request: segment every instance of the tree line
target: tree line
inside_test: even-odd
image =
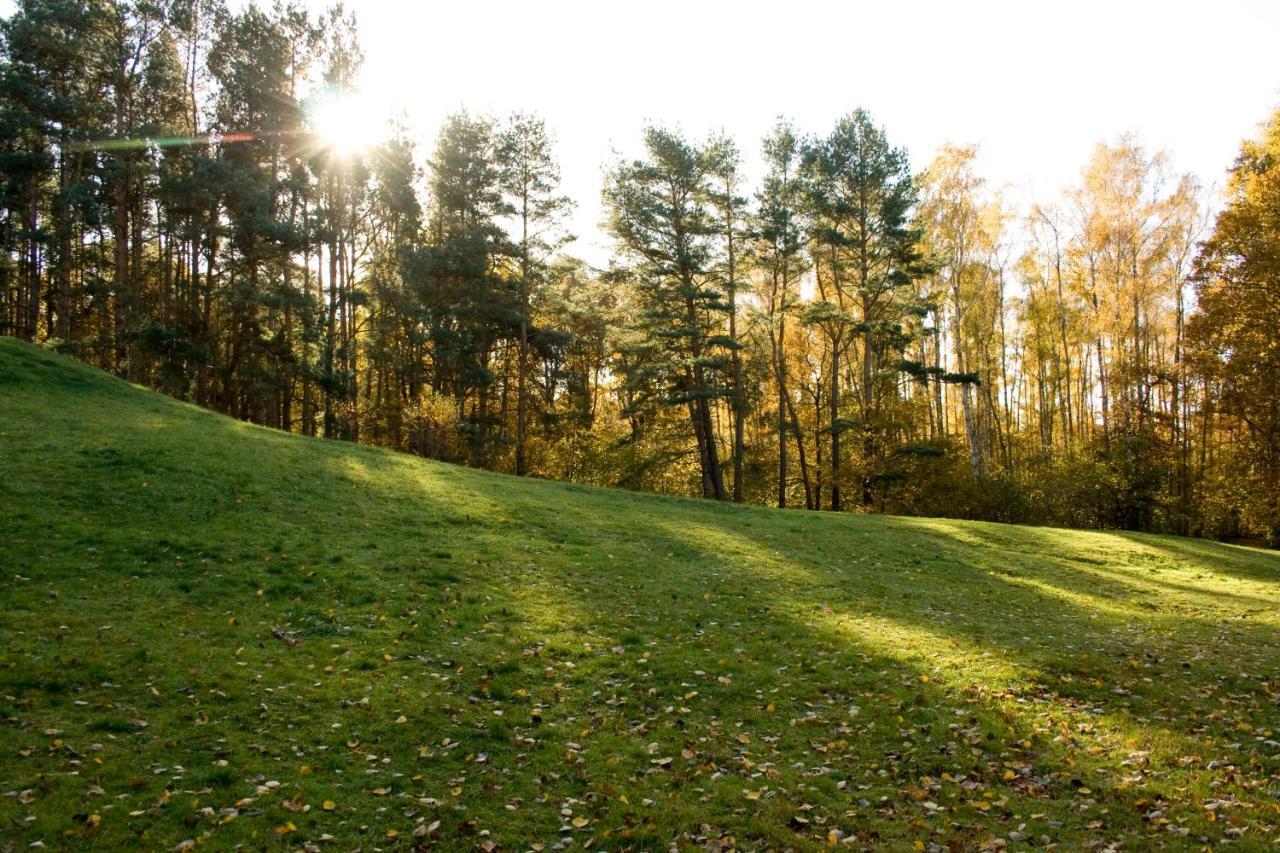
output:
[[[750,186],[738,142],[722,133],[701,141],[657,125],[644,132],[642,156],[612,163],[602,191],[616,254],[605,270],[574,260],[551,133],[537,116],[451,115],[424,152],[401,126],[365,150],[345,150],[315,130],[316,105],[351,92],[362,64],[354,18],[338,7],[316,18],[293,6],[229,8],[218,0],[23,0],[0,31],[0,332],[39,341],[127,378],[243,419],[304,434],[354,440],[511,473],[817,510],[895,512],[1088,527],[1115,527],[1280,542],[1280,113],[1234,163],[1223,212],[1209,222],[1203,189],[1127,136],[1098,146],[1076,182],[1051,203],[1013,206],[981,178],[974,147],[946,145],[920,174],[872,116],[857,109],[814,136],[781,119],[761,143],[764,177]]]

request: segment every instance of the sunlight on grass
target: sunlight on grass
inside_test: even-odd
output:
[[[856,847],[1055,843],[1068,850],[1096,841],[1135,848],[1267,843],[1276,838],[1280,748],[1275,732],[1280,631],[1271,602],[1280,598],[1280,561],[1273,554],[1170,539],[913,519],[777,512],[506,478],[347,445],[286,436],[176,405],[45,353],[0,340],[0,419],[0,498],[7,515],[6,603],[0,623],[0,767],[0,832],[22,844],[166,847],[197,839],[213,847],[299,845],[330,835],[339,846],[388,847],[407,837],[449,848],[491,839],[509,849],[573,838],[583,847],[654,849],[732,835],[738,847],[820,849],[835,831]]]

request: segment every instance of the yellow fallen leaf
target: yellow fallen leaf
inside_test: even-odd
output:
[[[325,811],[333,811],[336,809],[336,805],[334,801],[330,800],[325,800],[322,805],[322,809]]]

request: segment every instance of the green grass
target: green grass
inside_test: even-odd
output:
[[[916,519],[783,512],[515,479],[356,446],[283,435],[182,405],[29,346],[0,338],[0,846],[171,848],[188,839],[215,849],[326,845],[333,849],[471,848],[546,849],[569,837],[576,848],[697,849],[732,838],[737,848],[817,848],[837,839],[861,849],[978,849],[1004,841],[1011,848],[1266,848],[1280,840],[1280,559],[1273,553],[1177,538]]]

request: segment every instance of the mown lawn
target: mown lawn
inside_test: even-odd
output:
[[[1280,841],[1280,555],[1171,537],[1014,527],[940,520],[782,512],[522,480],[256,428],[173,402],[31,347],[0,338],[0,849],[108,847],[407,849],[416,845],[456,849],[812,849],[835,843],[890,849],[1265,849]]]

